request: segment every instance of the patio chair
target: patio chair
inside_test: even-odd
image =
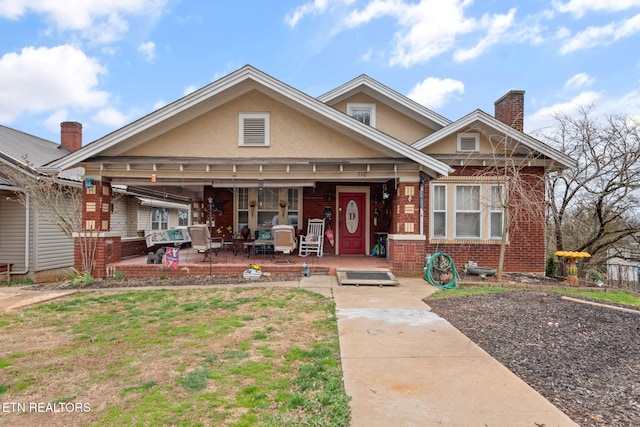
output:
[[[290,225],[276,225],[272,227],[273,247],[274,253],[281,252],[287,256],[283,261],[276,261],[281,262],[292,263],[288,255],[294,252],[297,246],[294,227]]]
[[[217,251],[224,248],[223,239],[220,237],[216,237],[212,238],[210,232],[209,227],[203,224],[201,225],[188,226],[188,230],[191,240],[192,248],[200,253],[204,253],[203,262],[209,257],[212,250]]]
[[[307,256],[315,253],[318,257],[322,257],[323,253],[324,232],[325,220],[323,219],[309,219],[306,234],[300,236],[299,252],[299,256]]]

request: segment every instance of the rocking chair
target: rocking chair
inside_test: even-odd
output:
[[[323,253],[324,231],[325,221],[324,219],[308,219],[307,233],[306,236],[300,236],[299,252],[299,256],[303,256],[305,257],[311,254],[316,254],[318,257],[322,257]]]
[[[189,236],[191,236],[192,246],[193,249],[200,253],[204,253],[204,257],[202,261],[203,262],[210,256],[210,252],[213,250],[217,251],[224,248],[223,239],[218,237],[212,238],[209,229],[206,225],[195,225],[188,227]],[[226,252],[225,254],[225,261],[226,259]]]

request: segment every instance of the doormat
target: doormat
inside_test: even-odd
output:
[[[336,272],[337,278],[339,285],[356,285],[354,286],[365,285],[392,286],[398,285],[399,283],[394,275],[387,269],[381,269],[372,268],[368,269],[337,269]]]

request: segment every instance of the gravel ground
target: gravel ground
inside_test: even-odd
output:
[[[640,426],[640,315],[563,300],[559,294],[543,291],[511,291],[502,293],[463,297],[425,300],[435,313],[446,319],[468,337],[545,397],[581,426]]]

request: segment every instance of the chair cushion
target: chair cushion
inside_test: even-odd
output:
[[[307,234],[305,241],[309,243],[314,243],[318,241],[318,236],[314,234]]]
[[[271,234],[272,236],[271,230],[259,230],[258,236],[258,240],[271,240]]]

